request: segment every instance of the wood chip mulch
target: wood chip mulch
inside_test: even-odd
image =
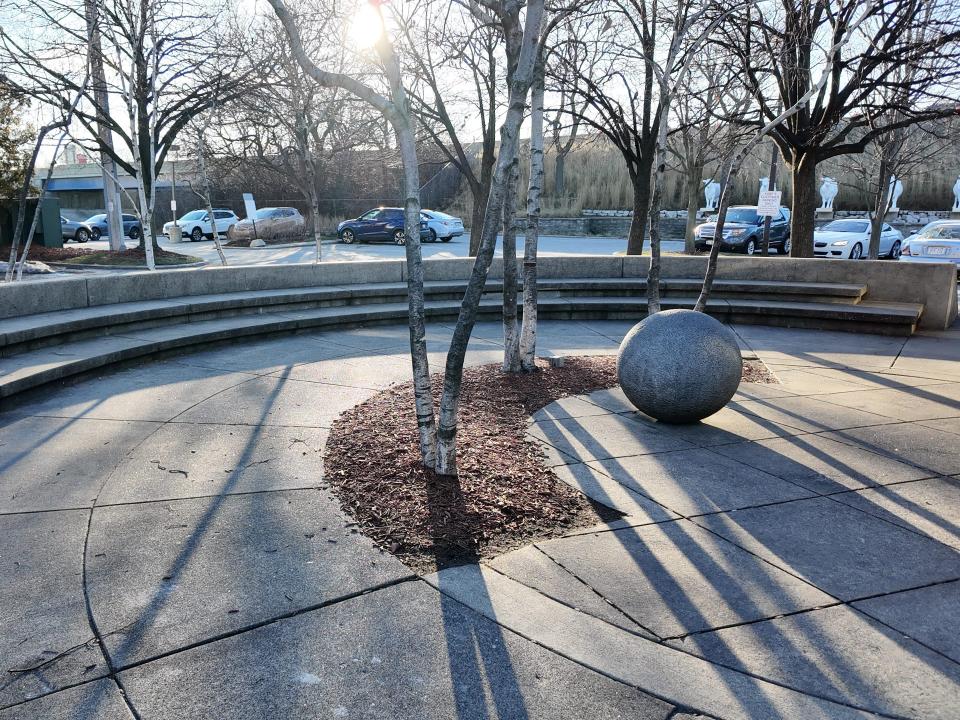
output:
[[[492,557],[532,542],[621,517],[618,512],[594,502],[558,479],[544,463],[541,449],[524,439],[531,413],[564,396],[583,394],[616,386],[616,358],[612,356],[569,357],[560,368],[538,362],[537,372],[505,375],[497,364],[465,369],[458,436],[458,478],[438,476],[421,465],[409,382],[388,388],[343,414],[332,426],[325,452],[325,480],[344,508],[375,543],[421,573]],[[744,380],[750,382],[774,380],[762,363],[745,363]],[[443,378],[434,376],[434,386],[438,396]]]

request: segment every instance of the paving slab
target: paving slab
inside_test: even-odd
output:
[[[651,637],[643,628],[587,585],[568,572],[535,546],[531,545],[499,556],[487,564],[499,572],[577,610],[627,630]]]
[[[627,488],[643,494],[677,513],[687,516],[777,502],[811,496],[811,492],[774,476],[706,449],[695,449],[650,455],[615,458],[590,462],[589,466],[609,476]]]
[[[861,718],[872,716],[839,704],[794,691],[717,665],[662,644],[657,643],[570,608],[492,570],[471,565],[446,569],[425,578],[445,593],[508,628],[584,665],[630,685],[643,688],[686,709],[730,720],[742,719],[799,718],[806,720]]]
[[[649,496],[638,493],[598,469],[582,463],[554,465],[554,472],[560,480],[577,489],[596,502],[619,511],[627,517],[620,521],[616,521],[610,525],[636,525],[675,519],[679,517],[676,513],[651,500]]]
[[[612,388],[599,390],[580,396],[587,401],[613,413],[636,413],[636,408],[627,398],[620,387],[617,386]]]
[[[577,418],[615,414],[608,409],[592,401],[589,396],[570,396],[555,401],[534,413],[531,417],[533,422],[539,422],[543,420],[556,420],[568,418]]]
[[[853,409],[826,402],[819,398],[794,396],[795,397],[769,398],[738,402],[730,406],[741,412],[759,417],[771,424],[784,426],[807,432],[819,432],[831,430],[896,423],[896,419],[863,410]]]
[[[284,376],[256,377],[207,399],[178,417],[179,421],[197,423],[297,426],[320,428],[328,428],[341,413],[374,394],[374,390],[292,380]]]
[[[674,707],[626,685],[604,677],[526,641],[457,602],[440,595],[419,580],[389,588],[276,623],[124,672],[120,676],[142,716],[159,720],[201,717],[333,718],[419,720],[477,719],[488,718],[547,720],[564,717],[603,720],[666,720]]]
[[[0,711],[0,720],[133,720],[134,717],[126,706],[116,685],[112,680],[104,678],[52,694]]]
[[[938,429],[927,424],[913,423],[905,423],[889,426],[848,429],[841,432],[825,434],[826,436],[840,441],[856,444],[876,452],[882,453],[927,469],[933,474],[951,475],[960,473],[960,447],[956,434]]]
[[[102,419],[164,421],[171,419],[204,399],[251,379],[250,374],[186,366],[176,362],[166,361],[119,369],[110,368],[93,377],[86,377],[74,384],[48,387],[17,401],[21,410],[28,409],[31,414],[64,417],[78,417]]]
[[[329,431],[313,428],[179,423],[169,423],[159,428],[151,437],[119,462],[111,473],[99,497],[99,505],[320,486],[323,482],[323,448]]]
[[[686,520],[542,542],[537,545],[555,561],[595,590],[640,625],[662,638],[683,635],[733,623],[753,621],[830,602],[830,598],[809,585],[766,563]]]
[[[589,424],[577,418],[543,421],[529,427],[528,436],[544,441],[566,454],[582,462],[613,457],[652,453],[693,448],[692,444],[667,432],[657,429],[653,425],[634,418],[620,415],[609,415],[589,419]]]
[[[857,381],[847,372],[840,370],[825,370],[831,374],[825,375],[823,369],[811,367],[782,370],[777,371],[776,376],[786,390],[793,394],[806,396],[832,393],[861,391],[866,389],[866,385]]]
[[[912,638],[960,663],[960,635],[956,632],[960,624],[960,582],[956,581],[903,592],[891,594],[854,603],[856,608]]]
[[[927,376],[941,377],[960,381],[960,334],[955,323],[951,329],[941,333],[923,333],[910,337],[893,365],[893,369],[904,373],[919,372]]]
[[[835,495],[834,499],[898,525],[927,535],[960,550],[960,478],[932,478],[924,480],[893,485],[885,487]]]
[[[711,448],[714,452],[736,460],[816,492],[826,494],[845,490],[929,477],[931,472],[899,461],[887,455],[872,452],[862,447],[813,434],[807,434],[788,438],[727,445]]]
[[[36,697],[71,685],[104,676],[109,671],[87,621],[82,584],[82,551],[88,511],[63,511],[0,516],[0,673],[0,707]]]
[[[906,343],[905,338],[819,330],[803,330],[753,325],[736,325],[735,330],[764,361],[797,366],[812,366],[845,367],[867,369],[888,369],[897,358]]]
[[[919,424],[923,426],[932,428],[940,431],[952,433],[956,435],[960,435],[960,417],[956,417],[925,421],[921,421]]]
[[[770,562],[802,577],[832,595],[845,601],[960,578],[960,554],[938,542],[828,498],[815,498],[806,500],[697,518],[696,522]]]
[[[722,445],[749,440],[757,440],[801,434],[807,431],[790,425],[762,417],[745,410],[739,401],[735,400],[714,414],[698,422],[683,425],[655,424],[660,430],[703,447]]]
[[[843,393],[819,396],[821,400],[843,406],[875,413],[903,421],[930,420],[960,416],[960,382],[942,385],[892,389],[869,389],[856,393]]]
[[[23,417],[0,424],[0,513],[65,509],[91,506],[111,470],[122,461],[123,457],[159,427],[156,423],[44,417]]]
[[[880,713],[923,720],[953,720],[960,705],[960,666],[847,606],[836,606],[768,621],[691,636],[675,643],[680,647],[716,662],[775,681],[799,690]]]
[[[410,571],[392,556],[380,553],[323,492],[308,490],[230,496],[97,508],[91,524],[87,573],[90,601],[97,623],[104,632],[115,631],[104,642],[115,664],[120,667],[288,613],[345,596],[410,575]]]

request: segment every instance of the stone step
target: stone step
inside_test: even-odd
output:
[[[54,347],[39,348],[0,359],[0,398],[7,398],[18,393],[77,374],[150,355],[277,332],[292,332],[337,327],[406,322],[408,315],[407,302],[358,305],[278,309],[269,313],[239,315],[151,327],[125,327],[105,336],[62,343]],[[810,326],[859,331],[865,328],[878,332],[908,335],[913,332],[923,308],[919,305],[869,304],[845,305],[726,299],[713,297],[708,304],[708,312],[724,321]],[[638,297],[545,297],[538,305],[540,318],[549,319],[613,319],[640,320],[646,315],[646,300]],[[454,320],[459,313],[460,303],[456,299],[426,302],[426,316],[432,320]],[[484,318],[501,316],[500,299],[488,297],[482,300],[479,315]],[[695,298],[664,298],[663,309],[693,308]]]
[[[31,349],[108,334],[116,334],[127,328],[144,328],[173,323],[204,321],[228,316],[332,306],[406,302],[407,286],[402,283],[368,283],[331,286],[260,290],[221,294],[190,296],[103,305],[30,315],[0,321],[0,356],[11,356]],[[712,298],[762,299],[774,297],[780,300],[791,297],[823,303],[860,303],[866,291],[866,286],[854,284],[717,280]],[[538,286],[545,297],[604,297],[611,294],[635,298],[646,293],[646,279],[600,278],[548,278],[539,281]],[[466,283],[458,281],[431,281],[424,284],[428,300],[460,300]],[[661,284],[664,297],[697,296],[700,288],[700,279],[665,278]],[[502,292],[502,281],[490,280],[485,287],[488,294]]]

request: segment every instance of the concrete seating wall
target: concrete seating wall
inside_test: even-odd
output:
[[[406,262],[395,260],[382,261],[190,269],[30,281],[0,286],[0,318],[17,318],[33,314],[131,302],[278,289],[406,282]],[[866,301],[923,304],[920,328],[945,329],[957,316],[956,271],[952,264],[917,264],[882,261],[829,261],[814,259],[721,257],[718,266],[717,279],[781,282],[852,283],[867,286]],[[647,257],[609,256],[567,256],[539,258],[538,269],[540,278],[645,278],[650,263]],[[466,281],[473,270],[472,258],[425,260],[425,281]],[[663,278],[703,278],[707,257],[664,256],[662,274]],[[503,279],[503,261],[495,258],[488,274],[489,279]]]

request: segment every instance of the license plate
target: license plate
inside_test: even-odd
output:
[[[926,249],[926,253],[929,255],[946,255],[948,247],[942,246],[937,246],[931,247],[929,245]]]

